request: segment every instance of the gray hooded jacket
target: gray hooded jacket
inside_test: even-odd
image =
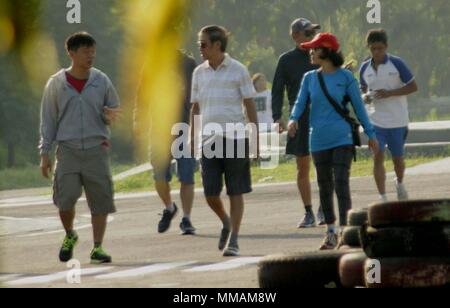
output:
[[[103,115],[103,109],[105,106],[111,108],[116,108],[120,106],[119,98],[117,93],[109,78],[102,72],[92,67],[90,72],[90,76],[81,94],[71,85],[68,82],[66,76],[66,70],[61,70],[50,78],[45,88],[42,100],[41,109],[41,125],[40,127],[41,139],[39,147],[41,154],[47,154],[51,151],[53,143],[62,144],[71,148],[78,149],[87,149],[95,147],[101,144],[110,138],[110,131],[106,120]]]

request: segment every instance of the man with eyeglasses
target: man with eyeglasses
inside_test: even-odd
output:
[[[301,48],[301,44],[312,40],[320,26],[304,18],[299,18],[292,23],[290,33],[292,38],[296,45],[294,49],[285,53],[280,57],[273,82],[272,95],[272,109],[274,122],[279,124],[279,133],[285,132],[285,125],[282,119],[282,111],[284,103],[284,96],[285,90],[287,90],[290,112],[295,104],[303,77],[306,73],[318,68],[311,63],[308,51]],[[296,156],[297,167],[298,171],[297,179],[297,183],[300,194],[305,207],[305,216],[298,226],[300,228],[309,228],[317,226],[316,221],[312,208],[311,184],[310,179],[310,159],[309,136],[309,107],[299,121],[299,130],[294,138],[288,137],[286,150],[286,154]],[[323,213],[319,207],[318,217],[319,225],[324,225]]]
[[[202,176],[205,196],[208,204],[222,222],[223,226],[219,239],[218,247],[225,257],[232,257],[239,256],[238,237],[244,212],[244,195],[252,192],[248,132],[245,127],[247,114],[249,122],[253,124],[258,132],[258,122],[256,109],[253,99],[255,92],[248,70],[244,65],[232,58],[226,53],[229,34],[227,30],[220,26],[213,25],[204,27],[199,33],[199,51],[204,62],[196,68],[193,75],[191,100],[192,104],[191,119],[191,151],[195,152],[195,137],[200,128],[202,132]],[[230,216],[226,212],[221,196],[224,180],[230,202]],[[195,116],[200,116],[203,127],[197,127]],[[220,148],[223,154],[208,155],[208,152],[214,152]]]

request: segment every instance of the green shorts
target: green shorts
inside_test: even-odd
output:
[[[55,170],[53,190],[53,201],[60,211],[67,211],[74,208],[84,189],[88,205],[93,215],[104,215],[116,212],[114,202],[113,183],[110,169],[110,165],[108,149],[101,146],[86,150],[78,150],[59,145],[56,154],[57,161]]]

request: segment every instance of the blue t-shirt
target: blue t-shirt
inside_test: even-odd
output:
[[[305,109],[308,102],[311,102],[310,123],[310,143],[312,152],[317,152],[335,148],[341,146],[354,144],[350,125],[346,122],[342,116],[337,113],[321,89],[317,70],[307,73],[304,77],[299,95],[290,118],[292,120],[299,120]],[[370,139],[375,138],[375,131],[368,117],[364,104],[362,100],[358,82],[349,70],[339,69],[332,74],[323,73],[324,80],[329,94],[339,103],[344,107],[344,96],[349,96],[357,117],[364,128],[365,132]]]

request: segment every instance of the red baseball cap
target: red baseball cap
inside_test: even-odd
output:
[[[334,51],[338,51],[340,49],[340,45],[338,41],[337,37],[330,33],[320,33],[316,35],[312,41],[304,43],[301,44],[301,47],[305,49],[324,48],[328,48]]]

